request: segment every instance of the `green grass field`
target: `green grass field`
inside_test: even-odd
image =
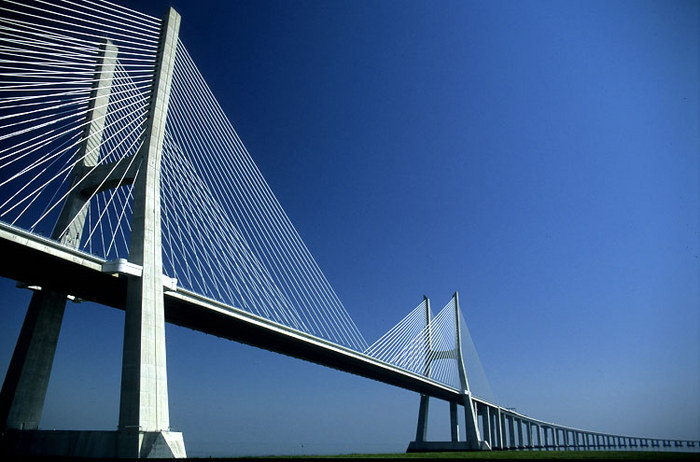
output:
[[[472,460],[689,460],[700,460],[700,453],[659,452],[609,451],[495,451],[491,452],[449,452],[386,454],[355,454],[332,456],[306,456],[302,458],[323,459],[386,459],[394,460],[401,459],[449,459]],[[294,459],[300,457],[288,457]]]

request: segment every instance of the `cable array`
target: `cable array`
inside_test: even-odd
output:
[[[430,321],[426,324],[426,300],[415,308],[404,318],[365,351],[367,355],[415,373],[420,374],[456,389],[460,387],[456,356],[456,338],[454,298],[436,316],[428,315]]]
[[[474,395],[491,402],[496,402],[495,396],[491,387],[468,327],[467,323],[464,316],[460,310],[460,325],[463,359],[468,376],[470,391]]]
[[[136,153],[140,146],[153,78],[161,21],[104,0],[4,0],[0,7],[0,220],[56,239],[104,258],[127,257],[130,231],[131,185],[108,189],[98,185],[85,200],[78,215],[86,221],[81,233],[68,237],[66,233],[72,222],[58,229],[55,225],[68,196],[83,192],[92,172],[100,168],[127,173],[124,165],[138,163]],[[107,44],[115,49],[116,58],[110,61],[101,59]],[[106,89],[107,97],[98,93],[99,88]],[[91,125],[101,127],[91,131]]]
[[[492,399],[493,395],[462,313],[456,309],[454,296],[434,317],[429,311],[427,299],[422,302],[397,324],[364,351],[365,354],[379,360],[427,377],[458,390],[461,389],[458,358],[462,357],[469,379],[470,391],[483,398]],[[457,345],[457,316],[460,324],[461,345]]]
[[[389,363],[396,364],[395,358],[400,357],[402,353],[415,339],[422,338],[426,339],[425,351],[420,352],[421,356],[428,350],[427,337],[427,321],[426,316],[432,319],[432,314],[427,313],[428,307],[428,300],[424,300],[418,305],[412,311],[364,351],[365,354]]]
[[[271,320],[360,351],[366,348],[367,344],[266,182],[181,41],[176,52],[174,73],[166,126],[166,140],[164,145],[162,189],[164,271],[187,289]]]

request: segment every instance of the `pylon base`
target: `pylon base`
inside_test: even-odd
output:
[[[470,442],[436,441],[412,441],[409,445],[406,452],[408,453],[431,452],[456,452],[479,451],[489,450],[491,449],[488,443],[483,440],[476,445]]]
[[[0,456],[28,456],[106,458],[185,458],[186,454],[182,433],[166,431],[145,432],[141,431],[131,432],[108,431],[38,430],[7,430],[0,437]]]

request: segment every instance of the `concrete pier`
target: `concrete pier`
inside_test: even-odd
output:
[[[144,142],[141,152],[142,166],[134,184],[134,205],[129,253],[129,262],[142,267],[142,276],[128,279],[122,367],[121,396],[120,402],[118,456],[123,457],[138,457],[149,456],[154,445],[170,448],[170,457],[186,457],[181,433],[170,433],[165,344],[165,328],[162,270],[160,193],[161,160],[166,120],[180,21],[180,15],[171,8],[163,21],[158,63]]]

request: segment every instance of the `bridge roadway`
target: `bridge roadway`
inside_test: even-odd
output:
[[[312,362],[462,405],[464,399],[456,389],[353,350],[265,319],[175,286],[164,286],[165,316],[167,322]],[[55,241],[0,222],[0,276],[19,281],[28,285],[49,288],[85,300],[124,310],[126,298],[126,279],[129,274],[140,275],[140,268],[122,261],[118,264],[62,245]],[[580,448],[695,447],[698,442],[630,437],[592,432],[537,420],[473,396],[480,420],[482,435],[492,448],[505,449],[528,448]]]
[[[309,361],[445,400],[461,402],[459,391],[448,386],[353,350],[293,329],[183,289],[165,285],[164,292],[166,321],[181,326]],[[3,257],[0,266],[0,276],[22,282],[30,286],[46,287],[72,296],[123,310],[126,302],[126,277],[130,274],[139,275],[140,267],[128,264],[118,265],[87,253],[66,247],[57,242],[0,222],[0,253]]]

